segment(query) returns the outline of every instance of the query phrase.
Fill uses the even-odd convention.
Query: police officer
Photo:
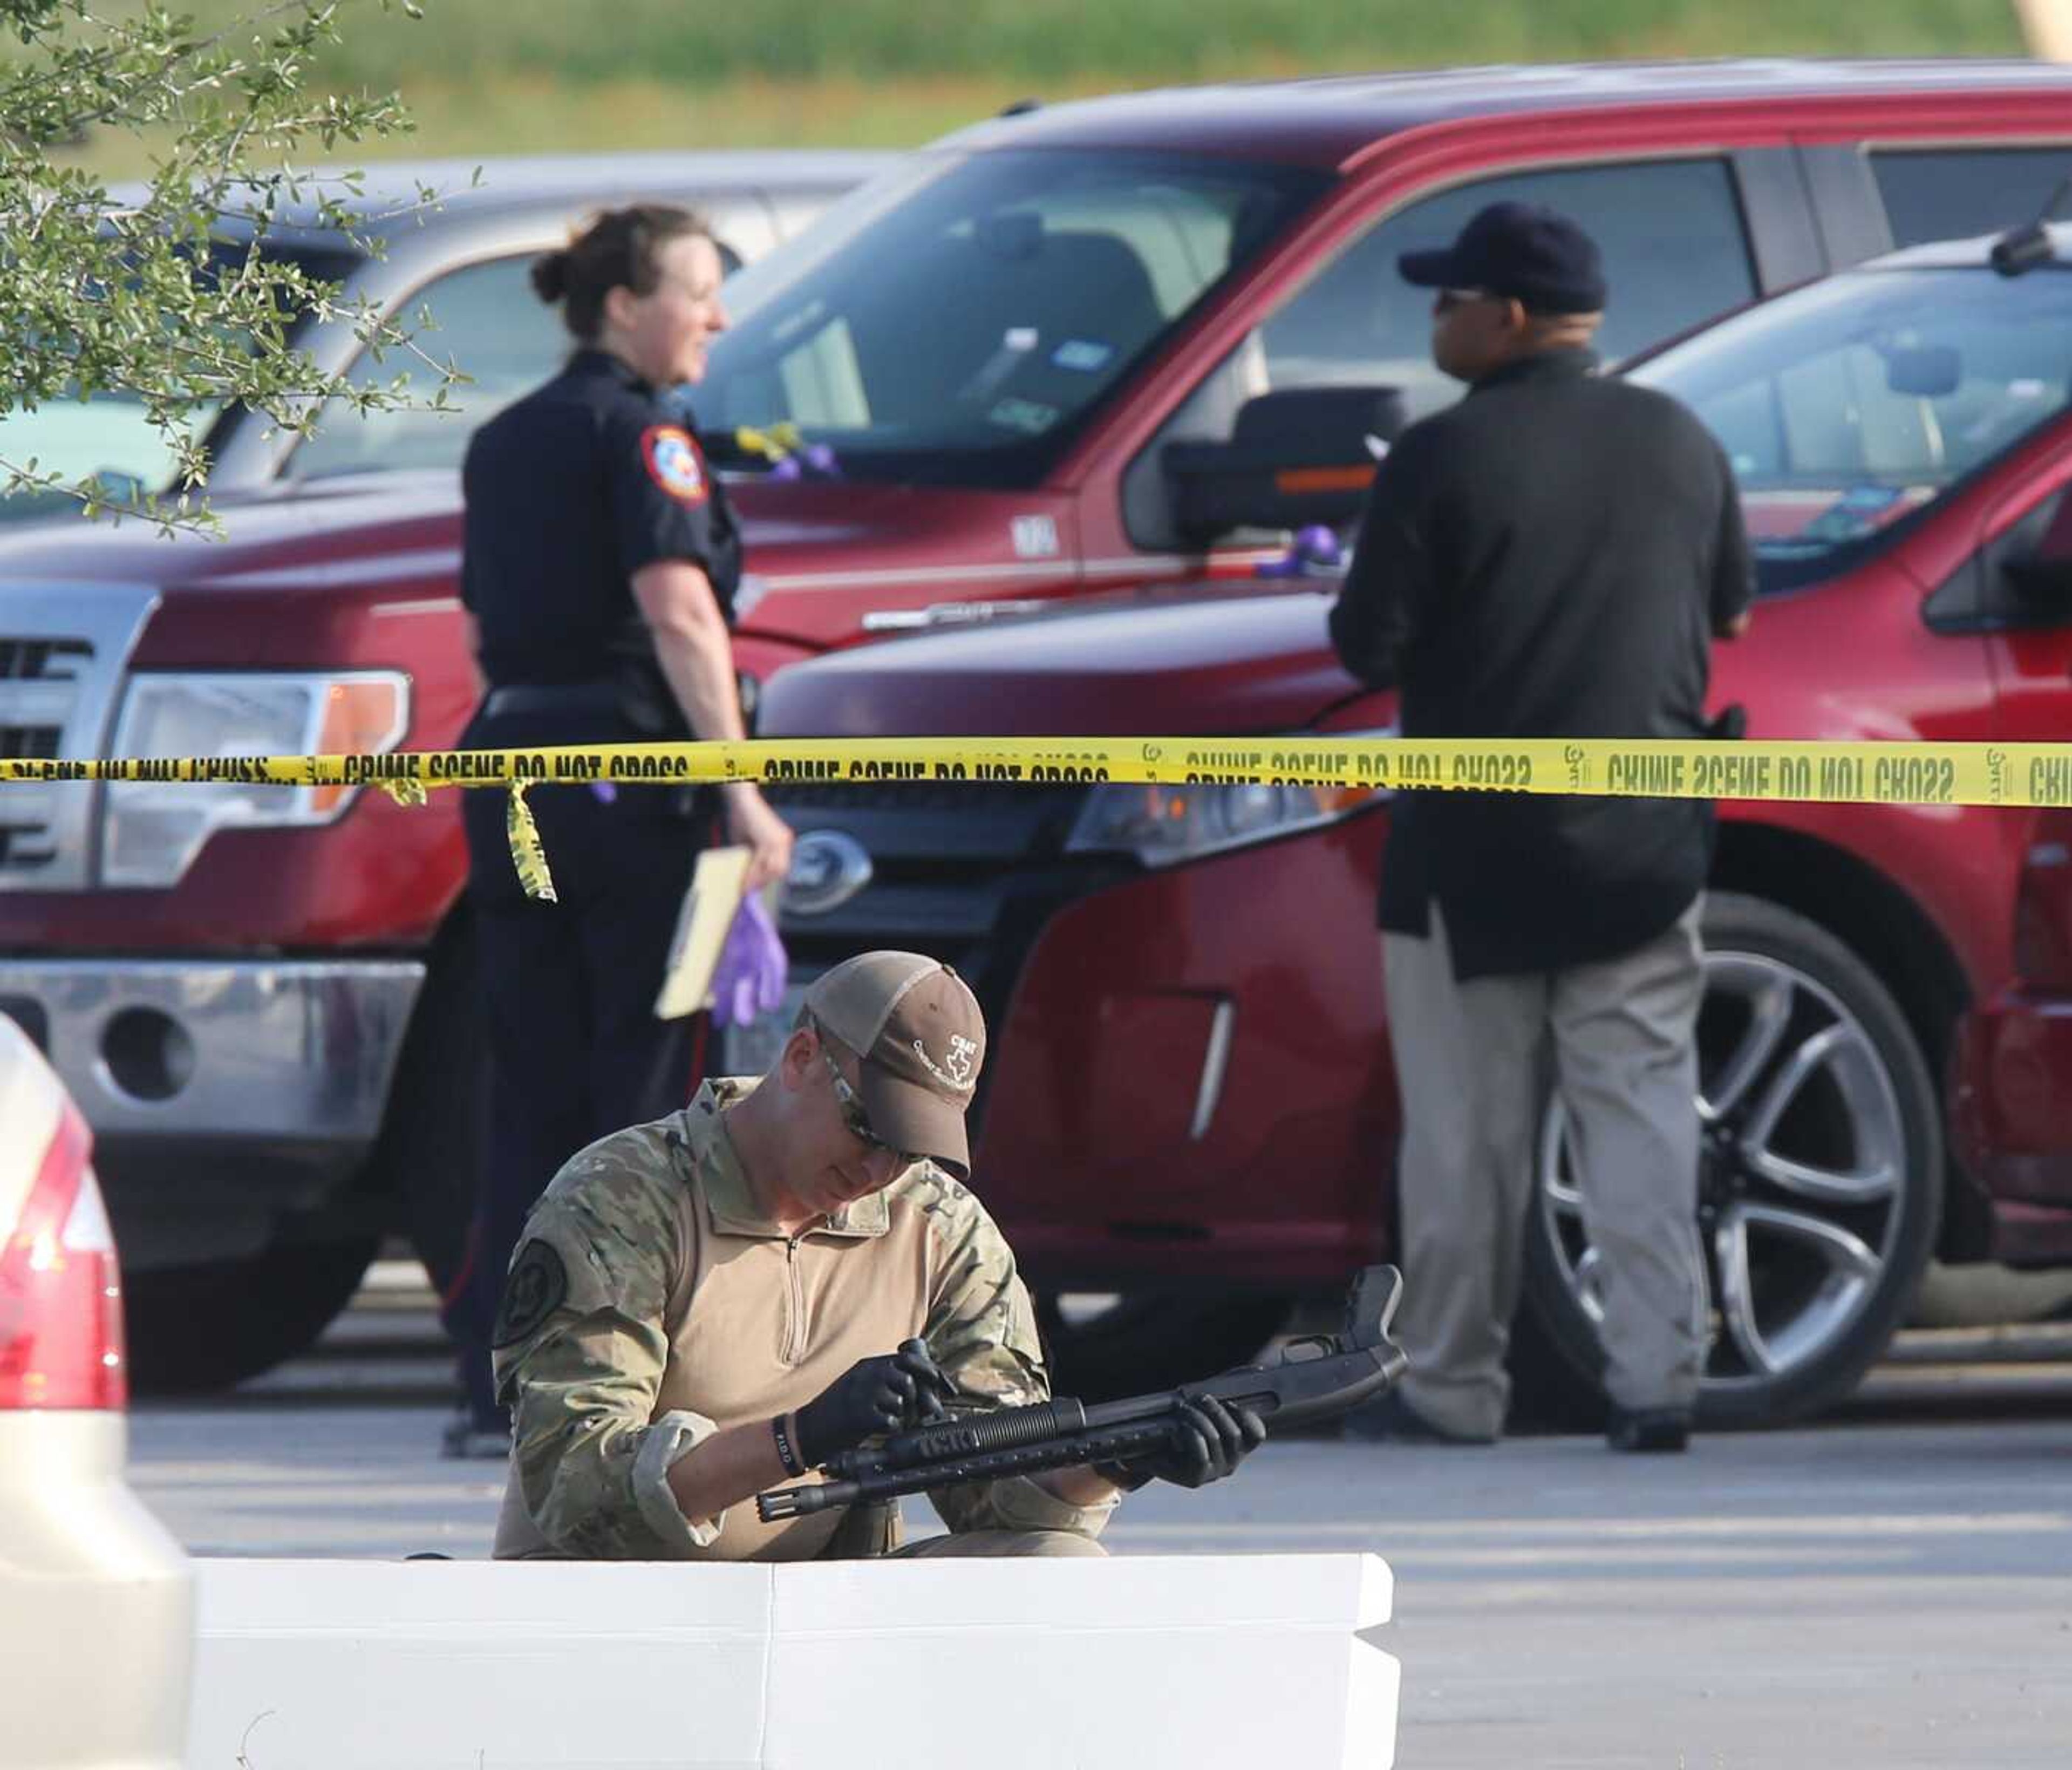
[[[562,372],[481,427],[466,455],[462,591],[486,692],[463,743],[490,749],[745,735],[729,632],[742,555],[738,527],[692,426],[661,396],[703,376],[709,340],[725,327],[720,255],[704,221],[684,209],[646,204],[602,213],[565,248],[541,257],[532,274],[540,298],[559,305],[577,347]],[[782,877],[788,865],[791,834],[750,783],[713,789],[569,785],[536,787],[529,795],[560,901],[528,899],[515,874],[501,793],[471,791],[462,805],[492,1080],[485,1157],[468,1250],[445,1299],[448,1324],[460,1344],[465,1410],[446,1435],[450,1454],[504,1454],[508,1429],[491,1389],[488,1339],[512,1248],[528,1208],[569,1155],[613,1128],[656,1118],[684,1100],[694,1078],[693,1019],[660,1022],[652,1013],[683,894],[717,807],[730,839],[750,848],[750,889]]]
[[[1696,1229],[1699,1152],[1695,1024],[1703,987],[1697,921],[1711,850],[1711,807],[1701,801],[1445,792],[1399,799],[1380,895],[1385,994],[1404,1110],[1399,1185],[1406,1283],[1400,1331],[1412,1365],[1403,1385],[1346,1426],[1358,1434],[1487,1443],[1500,1432],[1509,1393],[1504,1352],[1520,1289],[1545,1067],[1559,1084],[1598,1271],[1613,1447],[1646,1452],[1684,1448],[1704,1353],[1704,1272]],[[1330,631],[1346,668],[1374,687],[1400,686],[1405,738],[1618,737],[1689,739],[1704,735],[1710,641],[1745,629],[1753,583],[1733,471],[1715,439],[1688,411],[1659,393],[1600,374],[1590,344],[1609,294],[1596,244],[1568,218],[1537,205],[1499,202],[1475,214],[1451,247],[1404,257],[1405,279],[1433,290],[1433,356],[1470,388],[1465,400],[1404,432],[1379,470]]]
[[[528,1220],[495,1332],[496,1373],[514,1412],[514,1451],[494,1551],[500,1558],[784,1560],[888,1554],[897,1546],[897,1505],[867,1505],[764,1524],[748,1500],[877,1434],[915,1425],[940,1404],[964,1414],[1039,1402],[1049,1396],[1030,1301],[1005,1241],[971,1190],[964,1116],[984,1057],[985,1031],[977,1002],[955,972],[922,954],[879,950],[852,958],[815,980],[796,1027],[766,1076],[709,1082],[688,1108],[590,1146],[564,1167]],[[1156,1477],[1194,1488],[1229,1474],[1265,1435],[1256,1414],[1204,1397],[1185,1404],[1187,1426],[1171,1447],[1119,1467],[1063,1469],[956,1488],[933,1497],[952,1533],[911,1545],[905,1554],[1091,1554],[1120,1491]]]

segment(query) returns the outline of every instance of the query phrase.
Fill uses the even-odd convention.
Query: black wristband
[[[781,1463],[788,1475],[796,1477],[804,1476],[808,1472],[794,1451],[790,1436],[787,1430],[785,1416],[780,1414],[771,1418],[771,1430]]]

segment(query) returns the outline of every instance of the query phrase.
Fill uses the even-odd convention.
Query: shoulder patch
[[[527,1241],[509,1272],[492,1335],[492,1349],[502,1350],[528,1336],[566,1299],[568,1287],[566,1270],[559,1253],[548,1242],[535,1238]]]
[[[702,454],[695,438],[681,426],[651,426],[642,433],[640,447],[643,463],[649,475],[662,490],[680,502],[693,505],[705,504],[709,496],[709,476]]]

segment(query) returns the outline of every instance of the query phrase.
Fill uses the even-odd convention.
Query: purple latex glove
[[[839,481],[842,477],[835,450],[825,443],[812,443],[798,452],[785,455],[771,469],[767,478],[775,481],[796,481],[809,477]]]
[[[1288,554],[1279,559],[1263,562],[1255,566],[1255,575],[1264,578],[1302,577],[1314,569],[1326,569],[1336,566],[1341,559],[1341,545],[1336,533],[1326,525],[1310,525],[1296,533]]]
[[[779,1004],[789,973],[786,951],[758,893],[743,899],[716,964],[713,979],[713,1024],[746,1026]]]

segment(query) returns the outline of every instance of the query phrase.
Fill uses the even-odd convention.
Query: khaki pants
[[[1096,1539],[1070,1531],[989,1529],[924,1537],[893,1550],[886,1558],[1040,1558],[1105,1557],[1106,1551]]]
[[[817,1558],[825,1560],[882,1558],[1046,1558],[1105,1557],[1106,1550],[1093,1538],[1065,1530],[993,1529],[931,1536],[902,1545],[898,1505],[894,1501],[866,1504],[852,1507]]]
[[[1401,1392],[1416,1414],[1452,1435],[1487,1440],[1500,1433],[1510,1394],[1504,1354],[1520,1290],[1527,1212],[1538,1208],[1539,1131],[1549,1075],[1564,1105],[1586,1232],[1597,1254],[1608,1393],[1626,1407],[1688,1406],[1695,1398],[1704,1353],[1704,1274],[1695,1221],[1699,1147],[1694,1031],[1702,983],[1696,903],[1663,935],[1616,959],[1561,971],[1455,981],[1443,920],[1433,904],[1429,938],[1383,935],[1386,1002],[1405,1117],[1398,1179],[1404,1292],[1396,1331],[1411,1360]]]

